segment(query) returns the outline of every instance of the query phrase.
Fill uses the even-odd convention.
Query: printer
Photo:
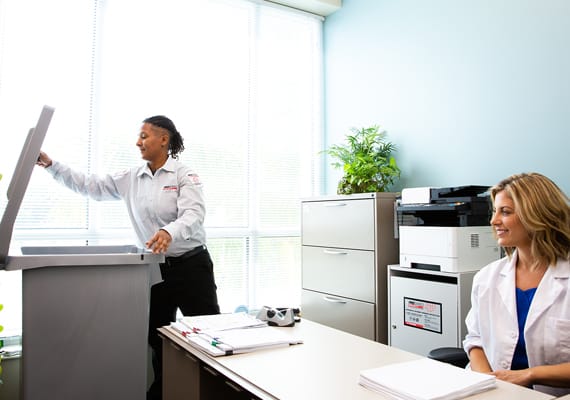
[[[436,188],[428,187],[403,189],[400,198],[396,204],[399,232],[400,266],[404,267],[447,272],[475,271],[500,257],[500,251],[490,225],[491,207],[487,186],[470,185],[457,187]]]

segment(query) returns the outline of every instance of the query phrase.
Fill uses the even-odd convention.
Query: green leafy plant
[[[339,183],[337,189],[337,194],[345,194],[388,191],[389,187],[400,177],[400,170],[392,154],[395,150],[395,145],[386,140],[386,130],[380,130],[378,124],[367,128],[350,128],[352,134],[347,135],[345,144],[332,146],[324,152],[336,160],[330,165],[343,169],[344,174]]]

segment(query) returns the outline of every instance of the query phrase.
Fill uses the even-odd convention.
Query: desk
[[[418,355],[341,331],[305,319],[292,328],[278,328],[295,334],[305,340],[303,344],[223,357],[212,357],[193,347],[168,326],[158,329],[163,339],[164,368],[163,377],[164,400],[193,399],[248,399],[317,400],[321,399],[380,400],[382,396],[357,384],[360,370],[421,358]],[[554,397],[497,380],[497,389],[469,397],[473,400],[502,400],[506,399],[529,400],[546,400]]]

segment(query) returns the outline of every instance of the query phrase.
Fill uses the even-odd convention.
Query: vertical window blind
[[[297,306],[300,301],[300,198],[321,192],[322,102],[322,22],[319,18],[250,0],[53,0],[49,2],[34,0],[0,0],[0,133],[3,142],[0,170],[4,175],[0,188],[4,194],[28,128],[32,127],[43,103],[56,108],[43,148],[51,157],[80,170],[97,175],[116,172],[143,162],[135,145],[143,118],[162,113],[173,120],[186,141],[180,160],[196,170],[204,183],[207,206],[206,226],[209,246],[214,260],[221,310],[230,312],[237,306]],[[95,202],[77,195],[55,183],[48,174],[38,168],[34,172],[15,226],[13,242],[47,240],[55,244],[75,244],[89,241],[133,243],[133,233],[122,202]],[[0,285],[0,302],[6,292]],[[0,284],[8,281],[1,272]],[[0,204],[4,209],[6,202],[3,194]]]

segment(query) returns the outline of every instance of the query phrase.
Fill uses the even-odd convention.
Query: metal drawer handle
[[[241,387],[234,383],[230,381],[226,380],[225,383],[227,385],[233,389],[234,391],[239,392],[243,392],[243,389]]]
[[[209,367],[204,365],[202,368],[207,372],[214,376],[218,376],[219,375],[217,371]]]
[[[327,203],[323,206],[326,207],[342,207],[347,205],[347,203],[339,203],[334,202],[330,203]]]
[[[342,304],[346,304],[348,302],[346,301],[341,299],[328,296],[323,296],[323,299],[326,301],[334,303]]]
[[[348,252],[335,250],[324,250],[322,251],[326,254],[335,255],[348,255]]]

